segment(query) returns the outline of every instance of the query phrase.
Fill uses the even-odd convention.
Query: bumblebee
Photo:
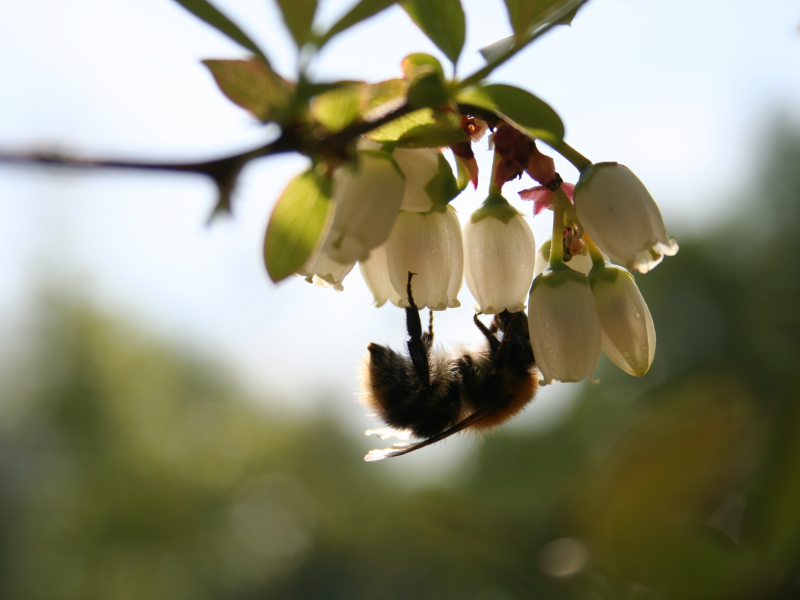
[[[475,314],[473,321],[486,339],[481,349],[467,349],[450,357],[442,348],[433,349],[432,312],[428,331],[423,330],[418,309],[413,300],[411,281],[414,274],[409,272],[407,287],[406,325],[408,335],[405,354],[374,343],[370,344],[363,370],[362,403],[389,428],[366,433],[379,435],[384,439],[393,435],[415,440],[409,443],[396,444],[390,448],[372,450],[364,458],[370,462],[403,455],[430,445],[462,431],[481,433],[507,421],[522,411],[535,395],[540,380],[530,342],[527,315],[523,312],[503,312],[495,315],[489,328]]]

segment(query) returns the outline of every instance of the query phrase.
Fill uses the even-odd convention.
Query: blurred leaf
[[[569,25],[578,10],[587,0],[504,0],[506,5],[511,25],[517,40],[524,40],[540,26],[553,22]]]
[[[298,47],[301,47],[310,37],[311,28],[317,7],[317,0],[276,0],[281,10],[284,21]]]
[[[500,39],[480,49],[480,53],[487,62],[492,62],[515,46],[515,37],[512,35]]]
[[[266,56],[254,42],[231,21],[210,3],[205,0],[175,0],[185,8],[199,18],[226,35],[231,39],[258,56],[269,65],[269,62]]]
[[[473,178],[473,171],[470,162],[475,163],[474,169],[477,169],[477,165],[475,159],[468,159],[455,154],[454,155],[458,171],[457,182],[457,186],[460,191],[463,191]]]
[[[331,179],[326,175],[318,175],[313,168],[295,177],[289,184],[280,197],[273,211],[267,228],[264,245],[264,255],[266,267],[270,277],[275,282],[281,281],[298,270],[305,262],[313,251],[325,225],[329,209],[332,189]]]
[[[402,71],[406,80],[410,80],[420,72],[436,72],[443,81],[444,79],[444,72],[440,62],[434,56],[424,53],[415,53],[405,57],[401,64]]]
[[[460,93],[456,99],[459,103],[474,106],[495,113],[506,121],[533,137],[552,144],[557,144],[562,140],[564,133],[563,123],[555,111],[546,103],[527,91],[509,85],[495,84],[482,87],[470,88]]]
[[[371,110],[381,107],[382,105],[389,104],[393,107],[404,102],[408,87],[408,82],[403,79],[393,79],[369,85],[369,95],[368,108]]]
[[[410,113],[366,134],[368,138],[381,143],[391,143],[398,147],[418,148],[427,147],[442,147],[451,145],[467,138],[460,125],[460,116],[450,112],[437,111],[427,108]]]
[[[428,107],[433,108],[440,107],[449,103],[450,99],[447,87],[441,76],[438,72],[431,70],[418,72],[410,81],[407,93],[407,100],[412,107],[419,108],[424,108]]]
[[[311,113],[314,119],[331,132],[340,131],[359,118],[368,103],[368,88],[363,82],[350,85],[345,85],[315,96],[311,105]]]
[[[442,153],[438,151],[438,168],[437,172],[424,188],[426,192],[432,201],[434,210],[442,208],[459,195],[465,186],[460,186],[453,173],[450,165]]]
[[[338,33],[371,17],[394,4],[397,0],[362,0],[355,6],[336,23],[322,37],[319,42],[320,47]]]
[[[203,60],[203,64],[208,67],[221,91],[233,102],[252,113],[255,117],[264,122],[275,119],[280,112],[288,108],[292,102],[293,86],[272,71],[268,64],[257,57],[247,60]]]
[[[458,59],[465,40],[465,17],[460,0],[407,0],[401,4],[414,22],[443,53],[455,64]]]

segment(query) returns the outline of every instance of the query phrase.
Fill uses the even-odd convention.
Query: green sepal
[[[261,121],[280,121],[292,106],[294,95],[294,84],[288,82],[272,71],[268,64],[258,56],[247,60],[218,60],[212,59],[201,61],[211,73],[220,89],[229,100],[248,111]]]
[[[416,148],[449,146],[462,141],[466,141],[468,137],[461,128],[461,116],[453,112],[439,111],[427,108],[412,112],[366,134],[368,138],[381,143],[391,142],[397,147]]]
[[[501,221],[506,225],[515,217],[524,215],[519,210],[514,207],[500,194],[490,193],[479,208],[471,214],[470,220],[474,224],[486,218],[494,218]]]
[[[274,208],[266,231],[264,246],[264,258],[269,277],[276,283],[296,272],[307,260],[316,246],[327,220],[329,210],[331,205],[332,181],[329,175],[313,167],[293,179],[281,195]]]
[[[555,288],[560,286],[569,281],[574,281],[589,286],[590,284],[588,278],[582,273],[572,269],[562,262],[554,265],[550,265],[538,276],[534,280],[531,287],[530,293],[532,293],[537,286],[544,285]]]
[[[450,165],[442,153],[438,152],[438,170],[425,187],[424,190],[432,201],[434,209],[445,207],[456,197],[460,194],[463,188],[460,188]]]
[[[509,85],[498,84],[470,88],[459,93],[456,98],[457,103],[475,106],[481,109],[494,113],[505,121],[534,138],[543,140],[552,145],[558,144],[562,141],[564,134],[564,126],[558,114],[546,103],[529,92]]]
[[[633,279],[631,273],[624,268],[604,261],[594,263],[588,277],[593,288],[596,282],[615,283],[620,276],[627,276]]]
[[[465,41],[466,23],[464,13],[460,0],[407,0],[401,4],[413,21],[423,32],[454,64],[457,62]]]

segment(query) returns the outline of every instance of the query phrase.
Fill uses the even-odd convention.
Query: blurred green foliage
[[[0,394],[0,597],[9,599],[164,600],[233,598],[330,599],[390,598],[543,599],[771,599],[800,597],[800,292],[800,256],[793,247],[800,219],[800,138],[781,126],[744,209],[696,240],[681,239],[681,252],[638,281],[651,307],[658,334],[658,351],[651,373],[637,380],[614,368],[600,368],[601,386],[587,386],[569,417],[547,432],[520,436],[502,432],[479,445],[476,468],[462,478],[424,491],[407,491],[380,466],[362,463],[362,451],[328,421],[291,422],[273,417],[237,392],[211,365],[183,357],[80,305],[61,301],[46,305],[30,361],[6,376]]]

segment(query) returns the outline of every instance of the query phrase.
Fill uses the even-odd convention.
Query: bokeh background
[[[800,257],[795,245],[800,216],[800,10],[794,2],[592,0],[569,27],[560,28],[498,71],[492,79],[525,87],[551,103],[565,120],[568,142],[595,161],[616,160],[634,169],[654,194],[682,251],[637,281],[651,308],[659,338],[655,362],[646,377],[633,379],[601,360],[598,384],[548,386],[521,418],[483,441],[453,440],[394,461],[365,465],[360,457],[377,442],[361,435],[373,423],[356,402],[358,365],[369,342],[402,344],[403,312],[388,306],[376,311],[357,271],[347,278],[342,294],[294,280],[274,287],[261,265],[262,233],[275,198],[304,163],[299,157],[278,157],[248,167],[236,196],[233,218],[205,225],[215,197],[207,181],[182,176],[84,172],[0,165],[0,597],[25,599],[378,598],[772,599],[800,597]],[[240,49],[169,0],[32,0],[0,3],[0,149],[55,149],[84,155],[174,160],[215,157],[259,143],[271,134],[222,97],[199,59],[242,57]],[[333,42],[314,69],[320,78],[382,79],[398,75],[401,57],[413,51],[437,52],[395,7]],[[280,71],[291,73],[293,49],[271,1],[220,0],[216,3],[264,47]],[[466,1],[468,40],[458,72],[465,75],[481,64],[477,49],[510,32],[501,1]],[[462,308],[437,315],[437,339],[465,343],[476,340],[468,290],[461,290]],[[484,176],[478,189],[454,203],[463,217],[477,206],[488,187]],[[320,23],[332,22],[352,2],[321,2]],[[531,221],[540,241],[550,227],[546,215]],[[574,169],[559,161],[564,180],[574,180]]]

